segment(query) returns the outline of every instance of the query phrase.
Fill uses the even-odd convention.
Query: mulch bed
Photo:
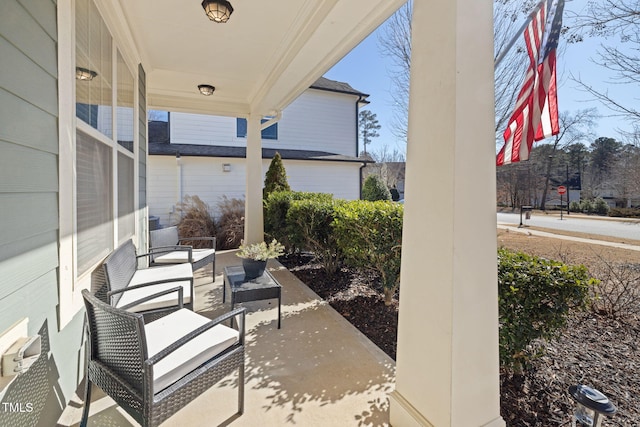
[[[570,320],[568,326],[556,341],[536,344],[545,350],[544,355],[534,360],[531,370],[519,375],[502,372],[501,377],[501,415],[510,427],[526,427],[571,426],[571,414],[575,406],[567,393],[568,386],[580,383],[596,388],[608,396],[618,409],[618,413],[604,422],[603,426],[640,426],[640,320],[632,318],[619,321],[589,312],[575,314]],[[363,333],[395,361],[398,312],[397,298],[391,306],[386,306],[375,274],[360,272],[344,268],[330,278],[309,254],[280,257],[280,262]]]

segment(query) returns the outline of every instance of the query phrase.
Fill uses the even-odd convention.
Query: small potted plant
[[[249,245],[241,245],[236,255],[243,259],[243,266],[245,273],[245,278],[251,280],[261,276],[264,272],[268,259],[272,258],[276,258],[284,253],[284,246],[274,239],[268,244],[265,242],[256,243]]]

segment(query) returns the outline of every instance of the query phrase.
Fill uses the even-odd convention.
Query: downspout
[[[367,163],[365,162],[363,162],[360,167],[359,170],[359,199],[362,200],[362,196],[363,178],[363,167],[364,169],[367,165]]]
[[[179,219],[183,219],[182,218],[183,211],[181,209],[181,205],[183,201],[183,195],[182,168],[182,161],[181,156],[179,151],[176,151],[176,164],[177,168],[176,185],[176,192],[177,202],[175,206],[174,212],[179,209],[180,215]]]
[[[359,95],[357,100],[355,104],[355,129],[356,151],[355,156],[359,158],[359,108],[361,104],[366,105],[370,103],[366,99],[367,95]],[[367,162],[363,162],[359,169],[359,199],[362,199],[363,171],[363,168],[367,167]]]

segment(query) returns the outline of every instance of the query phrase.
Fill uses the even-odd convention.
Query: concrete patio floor
[[[196,399],[164,423],[163,427],[184,427],[229,425],[234,426],[380,426],[389,425],[389,408],[387,395],[394,388],[395,362],[391,359],[325,302],[276,261],[271,260],[267,266],[282,286],[282,328],[277,330],[277,300],[267,300],[241,304],[247,308],[246,327],[245,412],[240,417],[231,417],[237,409],[237,374],[228,377]],[[222,305],[222,267],[241,263],[232,250],[218,253],[216,261],[216,281],[211,283],[211,268],[196,271],[195,310],[211,319],[230,310],[229,299]],[[108,397],[96,389],[91,407],[90,426],[133,426],[138,425]],[[82,401],[75,397],[59,421],[60,426],[78,425],[82,409]]]

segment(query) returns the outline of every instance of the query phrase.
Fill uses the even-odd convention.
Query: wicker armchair
[[[183,300],[186,307],[193,310],[194,304],[193,273],[191,265],[185,264],[160,266],[151,268],[138,268],[138,258],[150,257],[150,253],[138,255],[132,241],[128,239],[109,255],[103,263],[103,267],[105,279],[105,292],[101,291],[96,294],[103,300],[115,307],[134,312],[144,313],[146,321],[154,320],[176,310],[182,303],[177,300]],[[179,295],[172,291],[180,287]]]
[[[143,426],[157,426],[230,373],[238,368],[238,415],[243,413],[244,397],[244,348],[245,342],[244,309],[238,309],[212,320],[186,309],[181,309],[145,325],[142,314],[128,312],[111,306],[101,301],[85,289],[82,293],[85,302],[89,333],[89,343],[84,410],[80,427],[87,426],[91,396],[91,385],[95,384]],[[237,331],[220,323],[235,317],[239,322]]]
[[[176,226],[164,228],[150,231],[150,265],[156,265],[179,264],[188,262],[192,264],[193,272],[212,263],[212,273],[213,281],[215,281],[215,259],[216,237],[180,237]],[[200,249],[195,249],[190,246],[180,244],[186,242],[194,242],[197,241],[207,241],[212,248]]]

